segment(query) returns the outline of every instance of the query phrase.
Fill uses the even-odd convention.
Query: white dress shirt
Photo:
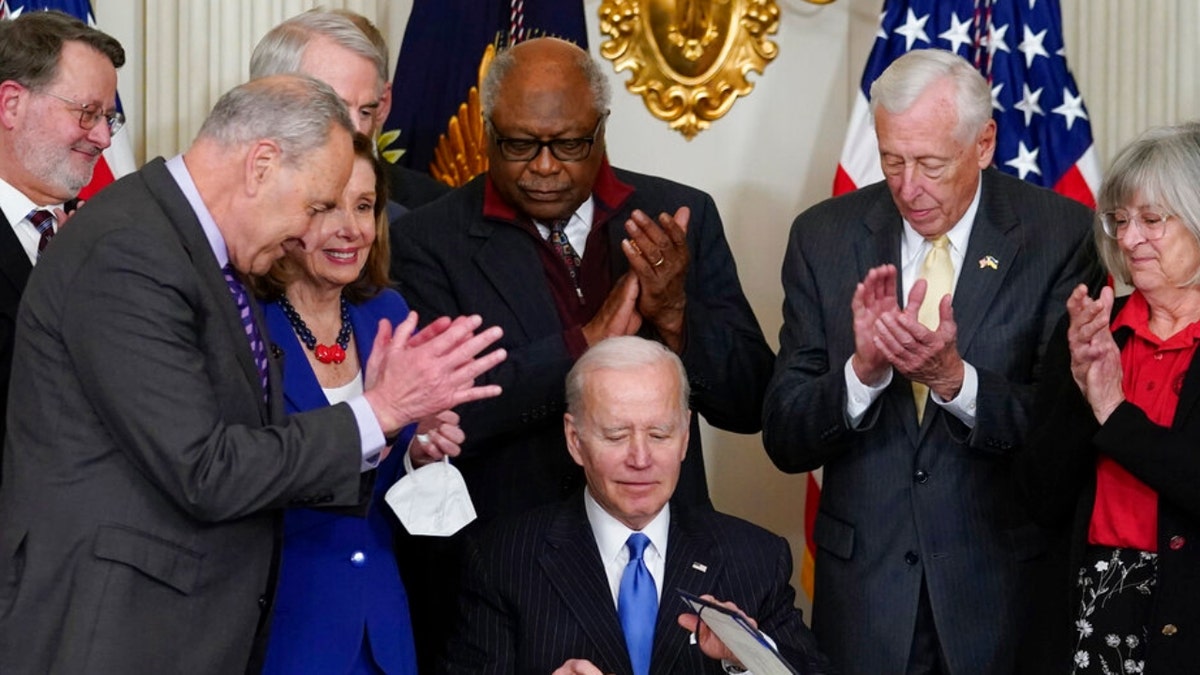
[[[609,584],[615,608],[617,602],[621,579],[629,560],[629,551],[626,543],[630,535],[635,532],[604,510],[591,495],[589,490],[585,490],[585,511],[594,536]],[[665,576],[665,560],[670,518],[670,507],[668,503],[653,520],[640,531],[649,538],[650,543],[643,552],[643,560],[655,582],[656,592],[661,603],[662,583]]]
[[[590,195],[570,217],[564,231],[570,244],[580,259],[584,257],[587,239],[590,233],[594,210],[594,199]],[[534,225],[543,239],[548,239],[551,229],[540,221],[534,221]]]
[[[29,259],[31,264],[36,264],[39,243],[41,239],[41,235],[27,217],[32,210],[40,208],[52,211],[61,208],[63,204],[54,204],[38,205],[6,181],[0,178],[0,209],[8,221]],[[59,228],[56,216],[53,227],[56,234]]]

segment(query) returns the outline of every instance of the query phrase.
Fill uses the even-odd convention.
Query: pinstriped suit
[[[959,354],[977,369],[979,381],[974,429],[933,404],[918,427],[909,381],[897,373],[855,431],[845,423],[846,391],[843,366],[855,350],[851,301],[856,286],[873,266],[899,262],[902,219],[884,182],[817,205],[799,216],[793,225],[782,274],[786,295],[780,352],[764,409],[764,443],[773,461],[784,471],[801,472],[824,466],[824,485],[813,537],[817,546],[814,630],[835,666],[849,674],[903,673],[912,642],[923,575],[949,672],[977,675],[1011,673],[1017,626],[1027,603],[1022,592],[1030,562],[1045,549],[1041,532],[1031,523],[1010,482],[1011,452],[1025,440],[1046,345],[1074,285],[1101,281],[1090,237],[1091,212],[1078,204],[991,169],[983,171],[980,204],[953,299]]]
[[[629,675],[631,666],[612,596],[580,493],[567,501],[548,505],[514,518],[497,521],[469,543],[458,631],[451,644],[444,673],[549,673],[571,658],[587,658],[604,672]],[[666,561],[650,671],[652,675],[722,673],[720,662],[704,657],[675,619],[685,608],[673,591],[678,588],[735,602],[777,642],[781,652],[802,674],[826,673],[814,642],[793,602],[795,594],[788,584],[792,569],[790,553],[785,540],[744,521],[706,509],[692,509],[672,503]]]

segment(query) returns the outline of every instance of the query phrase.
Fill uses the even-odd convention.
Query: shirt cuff
[[[367,400],[362,395],[350,398],[347,402],[354,414],[359,431],[361,442],[361,457],[360,472],[366,472],[374,469],[379,465],[382,453],[386,443],[383,432]]]
[[[857,428],[867,411],[874,402],[890,384],[893,378],[893,370],[889,367],[887,374],[882,383],[877,386],[870,386],[860,381],[852,368],[852,357],[846,360],[844,370],[847,392],[847,398],[845,414],[848,425],[851,429]]]
[[[961,421],[968,427],[973,429],[975,425],[978,389],[978,375],[976,369],[970,364],[964,361],[964,371],[962,385],[956,397],[948,401],[944,400],[931,390],[931,399],[934,403],[953,415]]]

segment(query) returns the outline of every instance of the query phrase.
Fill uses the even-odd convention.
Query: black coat
[[[1073,629],[1079,606],[1074,586],[1085,550],[1096,487],[1096,458],[1101,453],[1111,458],[1158,493],[1158,580],[1150,622],[1145,671],[1148,675],[1193,672],[1200,661],[1200,359],[1193,359],[1186,372],[1172,425],[1168,429],[1151,422],[1141,409],[1129,402],[1122,403],[1102,426],[1097,422],[1088,403],[1072,379],[1066,334],[1068,319],[1063,318],[1047,356],[1046,383],[1040,398],[1041,422],[1035,428],[1028,447],[1018,457],[1018,475],[1036,520],[1059,536],[1056,554],[1047,561],[1046,578],[1052,581],[1033,595],[1039,603],[1038,621],[1029,642],[1046,650],[1035,660],[1043,665],[1043,672],[1068,673],[1077,635]],[[1113,335],[1122,347],[1131,332],[1124,328]],[[1113,312],[1114,318],[1124,302],[1119,300]]]

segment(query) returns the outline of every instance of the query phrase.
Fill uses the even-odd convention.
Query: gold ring
[[[657,261],[653,263],[653,267],[658,267],[662,265],[665,261],[665,256],[663,256]]]

